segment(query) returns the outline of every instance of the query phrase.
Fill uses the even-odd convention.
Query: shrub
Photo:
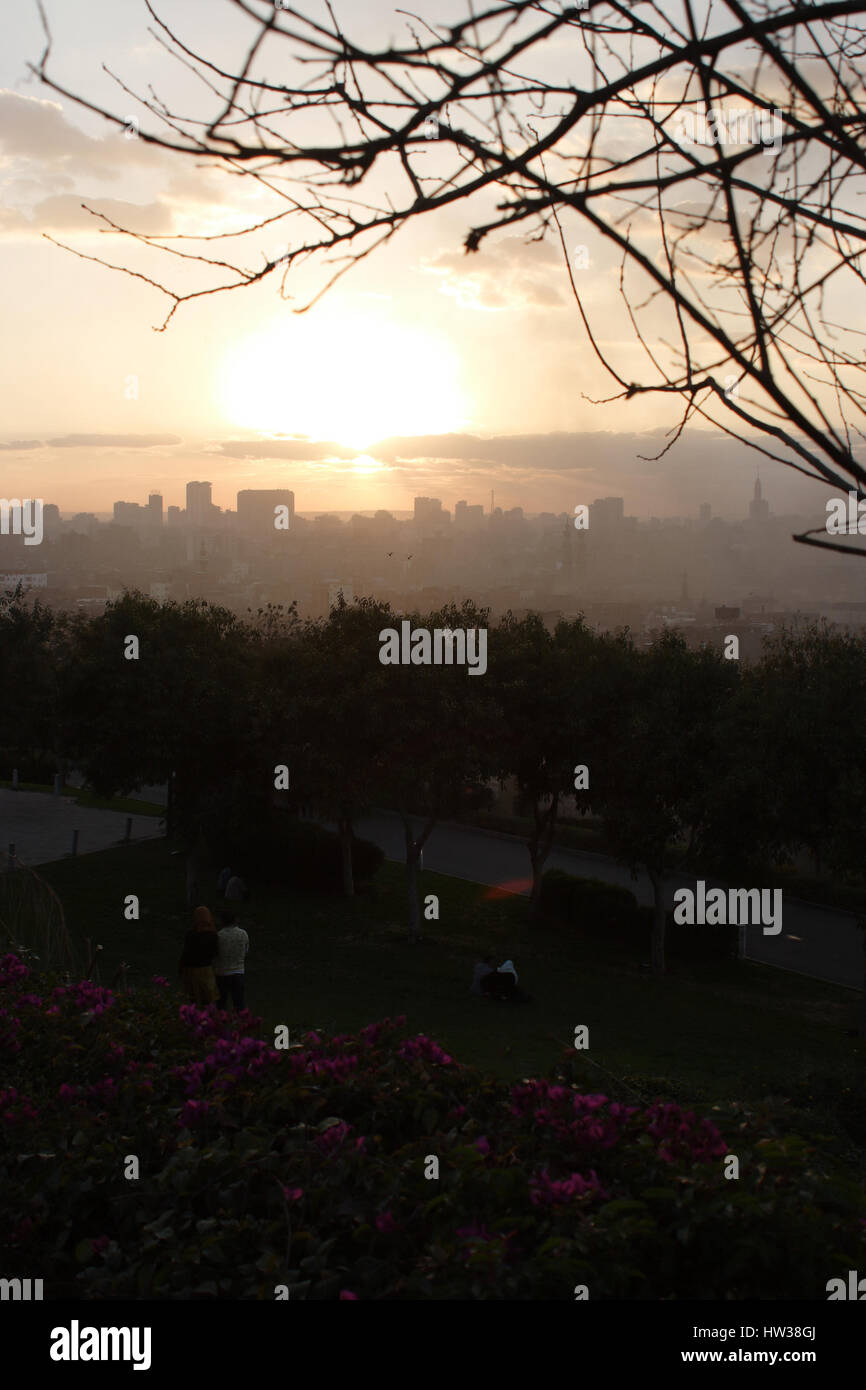
[[[342,854],[338,835],[315,823],[297,819],[287,812],[259,802],[248,804],[245,815],[239,814],[238,807],[213,805],[202,822],[205,836],[219,865],[230,865],[252,879],[317,891],[342,891]],[[384,861],[384,853],[375,843],[353,836],[352,849],[353,874],[357,883],[371,879]]]
[[[279,1051],[258,1034],[258,1019],[179,1004],[162,980],[138,995],[36,974],[15,955],[0,959],[0,1057],[15,1064],[15,1086],[0,1088],[0,1123],[8,1139],[0,1154],[0,1258],[5,1277],[43,1278],[46,1299],[273,1299],[276,1285],[287,1285],[292,1299],[565,1299],[585,1283],[592,1298],[826,1299],[826,1281],[866,1264],[866,1198],[819,1149],[734,1105],[708,1119],[671,1102],[624,1105],[553,1077],[509,1085],[462,1066],[430,1038],[409,1035],[404,1018],[372,1024],[351,1037],[308,1034],[292,1050]],[[722,1164],[730,1141],[740,1161],[739,1181],[725,1181]],[[440,1161],[438,1182],[424,1178],[430,1154]],[[129,1155],[140,1161],[139,1181],[125,1180]]]

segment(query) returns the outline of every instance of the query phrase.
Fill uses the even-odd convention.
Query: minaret
[[[762,496],[762,490],[759,472],[757,473],[753,499],[749,506],[749,515],[751,520],[755,521],[766,522],[769,516],[769,504]]]

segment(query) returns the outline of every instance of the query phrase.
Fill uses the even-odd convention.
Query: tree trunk
[[[543,867],[546,856],[530,843],[529,848],[532,870],[532,883],[529,902],[529,911],[530,921],[537,922],[541,914],[540,903]]]
[[[651,944],[651,967],[653,975],[661,976],[665,974],[665,942],[666,918],[663,880],[660,875],[648,870],[654,893],[654,911]]]
[[[186,883],[188,908],[193,909],[202,904],[207,895],[204,888],[204,877],[207,855],[205,842],[200,826],[196,839],[188,852],[186,862]]]
[[[424,846],[436,822],[436,815],[430,817],[420,837],[416,840],[413,835],[412,828],[408,818],[404,815],[403,820],[406,854],[406,868],[407,876],[409,941],[413,943],[419,941],[421,920],[418,885],[418,868]]]
[[[344,896],[352,898],[355,892],[354,885],[352,853],[353,826],[351,816],[345,815],[340,818],[338,823],[341,849],[342,879]]]
[[[529,914],[531,922],[535,923],[541,918],[541,890],[544,867],[550,852],[558,808],[558,792],[546,812],[539,812],[537,801],[534,807],[535,829],[533,836],[527,843],[532,867],[532,884],[529,902]]]
[[[420,907],[418,893],[418,865],[420,854],[420,847],[416,841],[412,840],[407,846],[407,876],[409,941],[415,943],[420,939]]]

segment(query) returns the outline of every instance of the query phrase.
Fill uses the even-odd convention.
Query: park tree
[[[564,797],[573,796],[581,810],[589,811],[598,795],[604,764],[616,755],[613,736],[617,706],[615,668],[623,669],[621,640],[589,629],[582,618],[559,622],[552,633],[538,614],[531,613],[517,620],[510,612],[503,617],[492,635],[491,689],[503,716],[503,737],[500,749],[500,776],[515,775],[521,805],[531,811],[532,827],[527,843],[531,866],[530,917],[538,920],[542,879]],[[574,774],[578,765],[588,767],[588,787]]]
[[[658,976],[665,971],[665,880],[674,870],[686,867],[694,855],[726,762],[720,740],[721,713],[735,688],[735,665],[710,647],[691,651],[680,632],[666,631],[656,635],[647,651],[636,652],[632,683],[620,701],[619,756],[608,764],[603,792],[605,833],[616,857],[633,871],[644,868],[651,882],[654,900],[651,945],[651,970]]]
[[[70,627],[67,617],[30,598],[20,584],[0,594],[0,747],[6,755],[36,766],[49,762],[59,771],[63,772],[65,749],[62,736],[62,693],[60,673],[68,657]],[[4,769],[4,777],[11,773]]]
[[[134,591],[107,605],[103,616],[75,619],[74,653],[63,679],[66,740],[93,788],[103,796],[129,792],[148,782],[169,784],[171,829],[190,842],[197,837],[201,809],[209,796],[226,785],[234,773],[250,769],[250,682],[243,628],[232,613],[201,600],[161,604]]]
[[[420,934],[420,915],[418,873],[423,849],[438,821],[463,808],[467,787],[490,779],[497,773],[500,728],[488,673],[471,675],[466,665],[383,665],[376,713],[387,735],[372,774],[372,784],[380,804],[389,806],[399,814],[404,832],[409,941],[416,942]],[[417,613],[400,615],[414,628],[462,630],[488,628],[489,611],[467,601],[424,615]]]
[[[254,285],[272,275],[291,298],[300,266],[318,265],[322,279],[295,312],[303,312],[342,275],[419,219],[463,209],[468,255],[502,235],[547,239],[559,251],[588,351],[597,357],[615,407],[651,393],[672,401],[670,448],[699,420],[816,481],[866,497],[866,471],[859,453],[864,407],[861,326],[864,283],[860,260],[866,229],[859,193],[866,167],[862,0],[652,0],[630,5],[618,0],[503,0],[438,23],[406,14],[378,43],[358,11],[343,22],[332,9],[255,0],[224,0],[248,34],[234,64],[209,55],[214,9],[181,27],[146,0],[156,41],[198,81],[201,98],[185,111],[151,85],[139,91],[119,73],[117,105],[101,103],[89,90],[72,91],[56,76],[51,34],[41,5],[46,44],[33,70],[47,88],[127,130],[134,101],[141,140],[189,162],[223,170],[272,198],[267,212],[224,233],[154,235],[88,207],[109,241],[130,237],[136,254],[88,257],[149,282],[167,298],[166,328],[180,305]],[[597,302],[589,292],[598,254],[603,274],[616,274],[619,293]],[[857,549],[829,539],[823,525],[795,539],[833,549]]]
[[[298,703],[298,723],[303,735],[298,757],[298,797],[336,822],[340,840],[343,890],[346,897],[354,894],[352,847],[356,818],[371,806],[376,786],[376,772],[388,765],[390,728],[383,716],[383,694],[389,672],[379,664],[379,632],[398,621],[388,605],[371,599],[359,599],[348,605],[341,593],[327,618],[305,623],[298,652],[302,682]]]
[[[770,820],[775,824],[776,836],[790,857],[803,847],[809,852],[818,876],[827,868],[846,879],[862,873],[861,835],[863,792],[866,787],[866,741],[858,715],[866,699],[866,646],[861,635],[832,630],[826,623],[814,623],[783,630],[765,642],[763,657],[754,672],[754,700],[760,712],[762,744],[761,770],[774,795]]]

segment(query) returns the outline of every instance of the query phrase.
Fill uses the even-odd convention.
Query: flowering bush
[[[0,1088],[0,1128],[8,1135],[1,1159],[0,1256],[5,1277],[43,1277],[46,1298],[273,1298],[276,1285],[288,1285],[292,1299],[572,1298],[575,1284],[587,1284],[591,1298],[826,1298],[825,1284],[839,1270],[866,1265],[866,1200],[800,1139],[780,1134],[770,1115],[754,1119],[735,1106],[709,1120],[670,1102],[629,1106],[551,1076],[508,1086],[461,1065],[430,1038],[410,1035],[403,1017],[372,1024],[350,1037],[307,1034],[300,1047],[279,1051],[260,1035],[259,1019],[181,1004],[158,979],[144,994],[57,982],[7,956],[0,960],[0,1049],[15,1068],[16,1085]],[[725,1155],[739,1157],[740,1178],[725,1179]]]

